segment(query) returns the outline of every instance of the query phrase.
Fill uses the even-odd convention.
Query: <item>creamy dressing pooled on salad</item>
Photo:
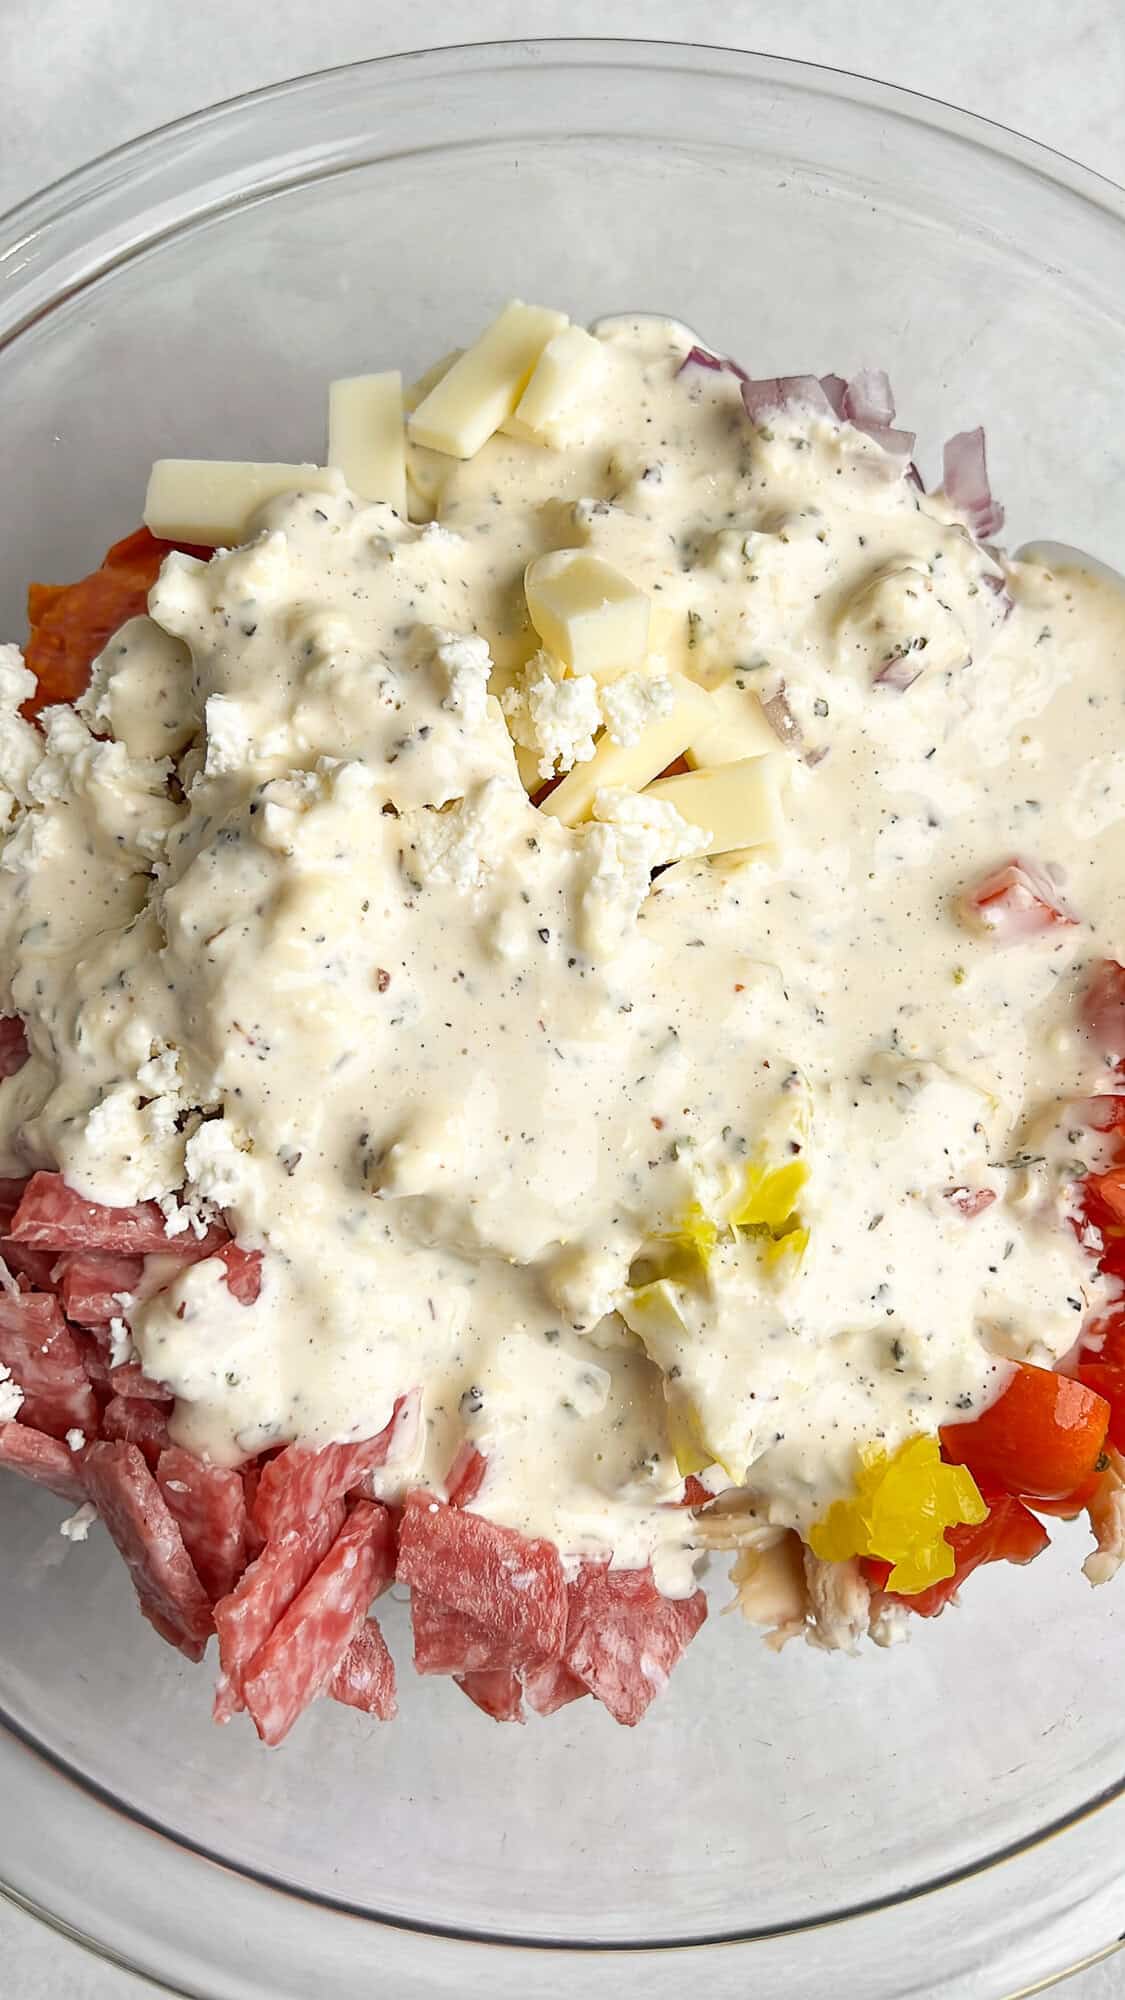
[[[412,1455],[387,1469],[387,1488],[442,1481],[463,1439],[487,1457],[479,1511],[577,1554],[604,1551],[686,1592],[701,1537],[682,1496],[689,1463],[712,1491],[745,1485],[761,1522],[805,1529],[854,1484],[857,1447],[901,1442],[990,1402],[1014,1359],[1050,1362],[1068,1352],[1103,1286],[1072,1225],[1074,1176],[1096,1164],[1097,1135],[1068,1136],[1066,1101],[1105,1082],[1075,1005],[1085,972],[1125,943],[1123,599],[1096,575],[1002,560],[853,425],[795,411],[755,428],[731,373],[682,364],[693,337],[672,322],[617,320],[598,330],[605,361],[554,450],[498,434],[464,464],[415,447],[409,471],[437,518],[415,525],[333,483],[268,502],[247,547],[166,561],[148,610],[108,643],[78,710],[49,710],[44,741],[15,715],[30,679],[7,652],[0,776],[11,803],[0,885],[8,1005],[25,1019],[33,1060],[0,1085],[0,1172],[52,1166],[91,1200],[162,1202],[174,1233],[223,1208],[240,1243],[265,1252],[257,1303],[235,1300],[219,1260],[150,1271],[124,1318],[146,1371],[176,1391],[176,1440],[225,1464],[286,1440],[368,1437],[411,1386],[422,1392]],[[701,858],[706,839],[662,796],[609,785],[574,827],[534,805],[525,787],[590,758],[602,729],[626,747],[671,710],[680,676],[775,728],[784,832],[743,854]],[[541,649],[524,601],[526,564],[561,549],[587,551],[628,578],[654,609],[647,660],[614,682],[567,672]],[[959,898],[1017,853],[1048,870],[1077,921],[1005,946],[963,917]]]

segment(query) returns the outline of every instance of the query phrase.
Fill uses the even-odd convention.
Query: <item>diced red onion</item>
[[[881,686],[900,693],[907,691],[922,675],[925,664],[920,652],[913,650],[904,650],[893,655],[885,661],[874,678],[874,685]]]
[[[714,372],[728,372],[744,383],[750,380],[748,373],[732,358],[719,356],[695,344],[685,356],[676,372],[678,376],[691,366],[699,366]]]
[[[762,713],[771,728],[785,747],[798,748],[803,744],[803,734],[801,727],[790,706],[782,683],[773,694],[760,702]]]
[[[957,434],[946,442],[943,453],[943,488],[948,499],[964,514],[973,533],[981,540],[1000,532],[1004,521],[1004,510],[993,498],[989,484],[983,427],[978,426],[974,430]]]
[[[887,373],[880,369],[866,369],[860,371],[846,382],[843,397],[843,415],[859,427],[866,429],[869,425],[884,428],[894,425],[895,403]]]
[[[842,421],[845,416],[845,398],[848,386],[844,378],[837,374],[828,374],[820,378],[820,385],[829,403],[834,415]]]
[[[742,398],[748,415],[756,424],[770,414],[802,408],[814,414],[830,416],[834,414],[830,401],[818,378],[810,375],[773,378],[743,379]]]
[[[995,1192],[989,1188],[972,1189],[964,1185],[958,1185],[945,1190],[945,1197],[964,1217],[971,1219],[993,1204],[997,1198]]]
[[[1009,589],[1006,577],[988,572],[982,572],[982,582],[997,598],[1001,613],[1001,622],[1007,619],[1014,610],[1014,600]]]

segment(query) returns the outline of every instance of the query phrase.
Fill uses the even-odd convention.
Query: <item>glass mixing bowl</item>
[[[0,1491],[0,1869],[12,1895],[109,1956],[204,2000],[366,1993],[435,1994],[679,1996],[689,1978],[722,1995],[998,1996],[1026,1989],[1113,1944],[1125,1900],[1125,1710],[1116,1698],[1125,1634],[1125,1585],[1095,1595],[1077,1574],[1084,1534],[1073,1528],[1034,1570],[994,1569],[909,1646],[848,1661],[794,1646],[777,1659],[736,1619],[714,1618],[641,1731],[624,1732],[590,1702],[527,1730],[493,1728],[448,1685],[404,1677],[402,1717],[388,1729],[324,1703],[271,1755],[243,1728],[211,1728],[208,1674],[185,1667],[138,1619],[124,1570],[99,1533],[73,1548],[57,1534],[58,1505],[6,1478]],[[632,307],[670,311],[760,373],[887,366],[931,476],[939,439],[984,417],[1012,540],[1053,533],[1113,561],[1123,546],[1125,196],[1104,181],[1004,131],[903,92],[828,71],[719,49],[598,42],[451,49],[334,71],[233,103],[142,140],[62,183],[0,224],[0,367],[4,468],[1,630],[20,635],[25,581],[78,574],[137,520],[150,459],[160,453],[308,459],[321,453],[327,380],[376,365],[417,371],[516,294],[562,305],[578,318]],[[389,1636],[407,1658],[405,1611],[393,1606]]]

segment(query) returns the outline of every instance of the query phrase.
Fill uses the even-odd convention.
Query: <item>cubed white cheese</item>
[[[472,457],[516,408],[541,353],[548,340],[568,323],[565,314],[513,300],[470,347],[455,361],[409,417],[409,434],[416,443],[461,459]]]
[[[267,501],[294,491],[341,492],[345,484],[338,468],[301,464],[179,459],[164,459],[155,461],[149,478],[143,517],[150,532],[159,537],[215,547],[233,545],[246,539],[254,513]]]
[[[769,754],[778,751],[778,738],[763,714],[757,696],[729,681],[708,692],[709,718],[693,738],[685,753],[688,762],[696,768],[710,768]]]
[[[650,615],[649,599],[624,574],[585,550],[561,550],[539,558],[528,565],[524,581],[529,617],[545,646],[576,674],[591,674],[599,680],[611,680],[643,664],[648,648]]]
[[[404,418],[401,374],[396,370],[334,380],[329,388],[328,465],[340,469],[350,490],[366,500],[387,502],[402,518],[406,518],[406,478]]]
[[[783,758],[779,755],[763,756],[670,777],[648,786],[643,796],[674,807],[682,819],[708,836],[703,852],[712,855],[777,841],[785,830],[780,794]]]
[[[604,346],[583,329],[570,324],[547,342],[513,415],[501,428],[515,437],[558,448],[576,441],[583,431],[583,404],[605,377],[607,362]]]
[[[672,704],[668,712],[651,722],[637,742],[622,746],[606,735],[599,740],[594,758],[571,771],[540,808],[545,813],[571,826],[590,816],[597,793],[613,786],[639,791],[680,756],[706,714],[706,694],[692,683],[671,674]]]
[[[0,1422],[15,1420],[24,1401],[24,1393],[21,1387],[13,1378],[9,1369],[0,1363]]]

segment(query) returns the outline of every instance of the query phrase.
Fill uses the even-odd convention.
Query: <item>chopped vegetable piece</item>
[[[943,488],[947,498],[964,514],[974,535],[985,541],[998,533],[1004,525],[1004,509],[993,499],[988,478],[983,427],[978,426],[974,430],[954,435],[945,444],[943,450]]]
[[[1115,960],[1104,960],[1095,968],[1083,996],[1082,1013],[1084,1025],[1096,1048],[1115,1064],[1125,1063],[1125,967]]]
[[[98,1407],[83,1365],[81,1352],[56,1300],[46,1294],[27,1291],[16,1296],[0,1292],[0,1360],[25,1394],[20,1413],[23,1422],[54,1437],[64,1439],[68,1430],[78,1427],[93,1436],[98,1430]]]
[[[1106,1401],[1082,1383],[1048,1370],[1019,1362],[998,1398],[972,1422],[947,1425],[941,1431],[943,1449],[951,1460],[1012,1493],[1050,1498],[1073,1493],[1091,1474],[1104,1445],[1110,1414]]]
[[[392,1720],[397,1712],[395,1666],[380,1627],[374,1618],[368,1617],[360,1626],[330,1680],[327,1691],[331,1698],[385,1721]]]
[[[1050,873],[1027,859],[1014,859],[996,870],[961,898],[959,908],[964,921],[971,927],[989,934],[1000,944],[1011,944],[1062,926],[1074,926],[1079,920],[1068,907]]]
[[[1077,1379],[1104,1400],[1109,1405],[1108,1440],[1118,1451],[1125,1450],[1125,1366],[1092,1358],[1082,1360],[1077,1370]]]
[[[972,1219],[993,1204],[997,1197],[994,1191],[986,1188],[972,1189],[966,1186],[957,1186],[945,1190],[945,1198],[967,1219]]]
[[[145,1617],[163,1637],[194,1661],[201,1659],[213,1624],[209,1600],[186,1550],[180,1530],[139,1450],[131,1443],[104,1441],[89,1445],[83,1456],[83,1472],[87,1493],[128,1566]]]
[[[892,1456],[874,1445],[861,1452],[855,1498],[834,1502],[827,1515],[810,1529],[807,1540],[815,1555],[826,1561],[844,1561],[854,1557],[881,1557],[890,1562],[889,1589],[910,1596],[953,1575],[956,1557],[944,1531],[962,1524],[975,1525],[986,1520],[987,1507],[972,1477],[959,1467],[942,1464],[937,1438],[921,1435],[910,1439]]]
[[[407,1494],[400,1528],[398,1578],[424,1594],[479,1621],[490,1632],[519,1645],[526,1660],[556,1657],[561,1652],[567,1615],[567,1599],[558,1552],[550,1542],[527,1539],[515,1531],[416,1491]]]
[[[1021,1565],[1030,1562],[1049,1544],[1046,1530],[1017,1498],[999,1491],[989,1491],[987,1519],[980,1523],[949,1527],[946,1534],[954,1558],[951,1575],[921,1591],[910,1594],[888,1593],[923,1618],[936,1616],[952,1599],[968,1576],[980,1565],[1004,1559]],[[885,1590],[890,1576],[889,1564],[868,1561],[863,1566],[870,1582]]]
[[[706,1598],[700,1589],[681,1601],[664,1598],[655,1587],[650,1570],[613,1570],[605,1563],[583,1562],[576,1581],[568,1587],[568,1609],[564,1663],[624,1727],[639,1722],[707,1616]]]
[[[376,1502],[358,1501],[322,1561],[281,1617],[243,1676],[243,1698],[262,1741],[273,1747],[280,1743],[308,1704],[327,1688],[358,1631],[375,1590],[394,1573],[393,1530],[388,1510]]]
[[[476,1671],[457,1677],[457,1684],[475,1705],[497,1722],[523,1722],[522,1703],[522,1688],[518,1675],[510,1669]]]
[[[212,1604],[230,1593],[246,1565],[246,1499],[241,1475],[237,1470],[204,1463],[181,1447],[171,1446],[162,1451],[156,1467],[157,1480],[170,1511],[179,1526],[187,1550]]]
[[[1086,1186],[1098,1196],[1115,1220],[1125,1224],[1125,1166],[1112,1168],[1103,1174],[1087,1176]]]
[[[76,1504],[86,1500],[86,1491],[80,1459],[67,1444],[22,1422],[8,1421],[0,1423],[0,1467],[6,1467],[45,1487],[62,1499]]]

